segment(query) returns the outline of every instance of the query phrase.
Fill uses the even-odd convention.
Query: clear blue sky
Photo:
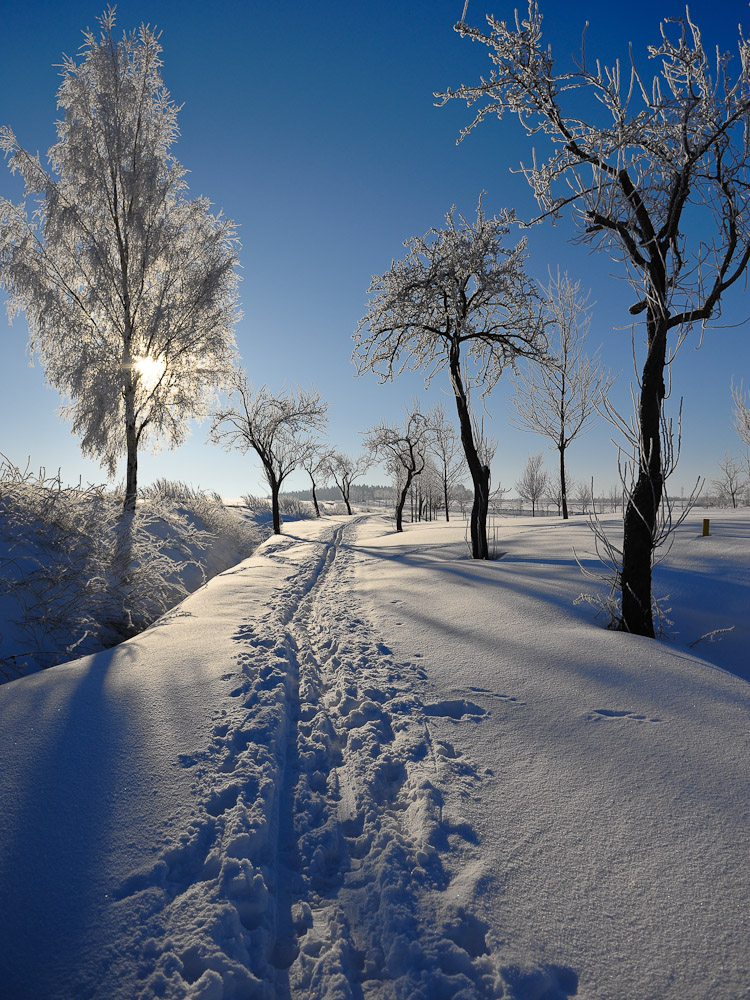
[[[462,82],[474,83],[490,68],[486,50],[453,32],[464,0],[331,0],[214,1],[210,4],[168,0],[125,0],[117,5],[118,31],[146,22],[162,30],[164,81],[181,109],[181,137],[173,151],[188,170],[191,195],[204,195],[241,227],[243,319],[235,332],[243,361],[255,383],[316,385],[330,405],[330,441],[343,450],[359,451],[362,431],[381,419],[399,419],[413,394],[429,405],[441,397],[442,381],[425,395],[420,376],[402,376],[394,385],[380,386],[372,375],[356,379],[350,361],[352,332],[364,311],[369,280],[403,254],[402,241],[441,224],[451,204],[470,216],[483,189],[486,212],[514,206],[520,216],[532,216],[535,205],[524,180],[508,171],[531,151],[514,120],[488,122],[457,147],[457,135],[471,114],[459,101],[435,108],[432,93]],[[22,145],[44,154],[53,141],[60,53],[74,53],[102,10],[97,4],[43,0],[12,3],[2,3],[3,58],[0,62],[0,123],[12,125]],[[717,475],[716,458],[740,447],[731,425],[730,379],[750,379],[750,346],[747,335],[750,301],[743,286],[727,294],[722,323],[737,325],[708,332],[699,351],[697,333],[689,337],[673,367],[673,397],[685,396],[682,459],[669,490]],[[65,481],[105,481],[98,464],[83,459],[68,425],[58,422],[59,396],[45,385],[42,367],[28,367],[24,317],[10,325],[0,316],[2,363],[0,367],[0,450],[17,463],[61,471]],[[627,308],[634,298],[607,257],[570,244],[571,222],[531,231],[529,271],[541,280],[559,266],[589,289],[596,303],[590,343],[620,377],[615,400],[627,409],[632,368]],[[659,18],[685,12],[675,0],[633,0],[626,6],[581,0],[542,2],[548,39],[559,61],[577,50],[586,20],[588,56],[626,59],[629,39],[642,66],[647,43],[657,41]],[[179,451],[140,455],[140,484],[166,475],[233,496],[263,490],[256,461],[208,445],[203,424]],[[490,433],[499,441],[492,480],[512,487],[530,453],[545,450],[551,468],[555,458],[544,439],[510,426],[506,395],[511,379],[504,375],[488,404]],[[612,429],[602,421],[568,453],[573,476],[591,478],[603,492],[616,481],[616,451],[610,440]],[[689,7],[708,44],[735,49],[739,21],[750,34],[750,15],[745,0],[700,0]],[[514,5],[503,0],[470,0],[467,21],[480,25],[487,11],[510,18]],[[18,199],[19,184],[2,165],[0,195]],[[306,477],[295,474],[288,487],[305,488]]]

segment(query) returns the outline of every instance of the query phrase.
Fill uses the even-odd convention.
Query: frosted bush
[[[252,494],[244,494],[242,498],[244,505],[249,511],[255,514],[259,513],[264,514],[271,511],[270,499],[258,497]]]
[[[310,504],[294,496],[287,494],[279,494],[279,509],[285,520],[292,520],[309,519],[314,516],[314,512]],[[245,508],[261,523],[271,519],[272,513],[272,506],[269,498],[262,498],[251,494],[247,494],[242,497]]]
[[[294,496],[281,494],[279,500],[280,509],[285,518],[294,520],[309,519],[313,518],[314,512],[310,504]]]
[[[147,502],[171,502],[198,529],[211,535],[214,543],[210,548],[210,557],[203,568],[209,578],[250,555],[262,539],[256,525],[252,524],[235,509],[227,507],[217,492],[200,490],[179,481],[160,479],[140,493]]]
[[[63,487],[59,477],[30,473],[5,460],[0,465],[0,674],[7,679],[111,646],[141,631],[213,575],[249,555],[258,543],[258,533],[234,512],[226,510],[217,495],[163,482],[145,493],[134,514],[122,515],[122,496],[98,486]]]

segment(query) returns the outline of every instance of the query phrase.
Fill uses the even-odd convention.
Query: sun
[[[162,360],[146,356],[135,360],[133,367],[139,375],[142,383],[146,389],[152,389],[157,385],[163,374],[166,366]]]

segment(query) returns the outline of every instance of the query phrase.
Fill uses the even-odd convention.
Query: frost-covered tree
[[[729,453],[725,453],[717,463],[721,472],[721,476],[713,480],[713,485],[716,491],[719,503],[737,509],[739,498],[746,485],[740,461]]]
[[[248,381],[244,370],[236,369],[231,376],[230,385],[231,391],[227,405],[217,409],[213,416],[210,432],[211,441],[221,444],[228,450],[236,448],[244,454],[253,449],[260,460],[271,494],[273,526],[274,533],[281,534],[281,522],[279,496],[282,484],[292,471],[301,464],[307,452],[308,441],[302,436],[324,427],[327,419],[327,405],[316,390],[307,391],[286,387],[277,394],[272,393],[265,385],[256,390]]]
[[[577,504],[582,513],[588,513],[589,507],[594,505],[593,485],[593,481],[589,481],[581,480],[575,487],[572,494],[574,502]]]
[[[509,249],[502,245],[515,219],[510,211],[486,219],[480,200],[475,224],[451,210],[447,215],[445,227],[405,241],[409,253],[382,275],[374,277],[369,288],[368,310],[356,329],[353,357],[359,374],[371,370],[384,381],[391,380],[407,368],[424,371],[427,385],[440,371],[447,369],[457,408],[462,444],[475,491],[471,518],[472,557],[489,559],[486,527],[489,495],[490,467],[482,461],[473,431],[470,394],[473,387],[485,395],[494,387],[506,366],[513,365],[519,356],[539,356],[546,344],[537,311],[538,296],[525,271],[526,240]]]
[[[537,504],[545,496],[549,482],[549,475],[543,467],[543,452],[529,457],[520,478],[516,483],[516,489],[520,498],[531,503],[532,507],[532,516],[535,516]]]
[[[385,422],[380,423],[366,433],[365,444],[373,459],[385,461],[386,466],[393,476],[396,486],[396,504],[395,509],[396,531],[403,532],[403,510],[412,482],[424,470],[427,456],[428,438],[428,422],[415,403],[411,410],[407,409],[406,419],[402,427],[392,425]]]
[[[664,21],[659,41],[647,51],[659,68],[650,82],[643,77],[632,60],[624,72],[619,62],[609,67],[590,59],[584,48],[579,59],[559,69],[542,37],[542,18],[537,0],[529,0],[527,16],[510,24],[488,15],[486,32],[460,21],[455,30],[486,47],[493,64],[492,72],[478,84],[447,91],[440,99],[460,98],[478,110],[462,137],[487,118],[512,113],[535,143],[532,165],[522,168],[541,209],[540,219],[557,216],[571,207],[582,242],[606,251],[620,264],[636,295],[630,314],[645,317],[645,350],[639,379],[637,476],[625,512],[621,573],[622,605],[621,628],[637,634],[654,637],[651,580],[654,549],[661,532],[659,517],[664,490],[664,447],[660,436],[667,381],[664,370],[690,327],[719,317],[722,295],[744,275],[750,256],[750,45],[740,33],[737,72],[731,73],[730,55],[717,52],[713,60],[690,16]]]
[[[559,516],[562,516],[563,510],[563,505],[562,482],[559,476],[550,476],[543,495],[545,500],[555,505]],[[576,482],[566,469],[565,472],[565,479],[566,497],[572,497],[577,487]]]
[[[7,291],[10,316],[25,311],[30,335],[30,350],[42,360],[48,381],[66,400],[63,412],[81,439],[83,453],[99,459],[113,476],[119,456],[126,455],[125,509],[134,510],[137,486],[137,452],[144,444],[178,446],[188,434],[189,418],[205,416],[216,387],[224,383],[234,358],[233,325],[237,317],[237,240],[233,224],[210,213],[208,200],[186,198],[185,170],[169,151],[178,136],[177,109],[161,81],[161,45],[148,26],[115,40],[113,9],[101,18],[101,37],[87,30],[80,60],[64,57],[58,99],[57,141],[48,151],[48,167],[20,146],[10,127],[0,128],[0,144],[12,170],[22,176],[33,211],[0,199],[0,278]]]
[[[459,436],[454,426],[447,418],[443,404],[439,403],[428,413],[429,439],[429,447],[437,462],[437,474],[440,480],[446,521],[449,521],[449,511],[451,496],[454,487],[460,480],[466,469]]]
[[[357,478],[361,478],[370,466],[370,460],[367,454],[362,454],[355,459],[343,452],[333,451],[329,455],[324,467],[329,476],[333,479],[342,496],[348,515],[352,514],[351,502],[350,500],[352,487]]]
[[[329,448],[316,439],[310,438],[303,445],[304,452],[299,465],[309,476],[311,483],[312,500],[317,518],[321,518],[321,513],[316,490],[318,486],[324,485],[329,477],[328,466],[332,452]]]
[[[613,513],[615,513],[623,504],[623,490],[621,485],[613,484],[610,487],[606,495],[606,500],[609,504]]]
[[[732,399],[734,406],[734,426],[740,438],[747,447],[750,448],[750,395],[744,391],[742,381],[737,386],[732,381],[731,390]]]
[[[591,311],[587,296],[581,293],[580,282],[572,282],[566,273],[561,276],[559,271],[556,278],[551,278],[546,291],[545,310],[550,341],[548,359],[542,364],[531,361],[520,367],[515,380],[515,392],[511,402],[517,414],[519,426],[550,438],[559,455],[559,488],[562,517],[568,519],[566,464],[566,451],[573,440],[586,432],[601,400],[605,398],[614,380],[595,357],[591,358],[584,353],[586,339],[590,329]]]
[[[433,520],[444,505],[444,493],[440,473],[431,455],[427,453],[425,460],[425,465],[422,471],[412,484],[412,492],[416,486],[417,498],[417,509],[419,519]]]

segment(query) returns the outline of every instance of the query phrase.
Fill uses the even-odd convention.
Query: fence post
[[[702,538],[710,535],[709,527],[710,523],[710,519],[704,517],[703,521],[702,532]]]

